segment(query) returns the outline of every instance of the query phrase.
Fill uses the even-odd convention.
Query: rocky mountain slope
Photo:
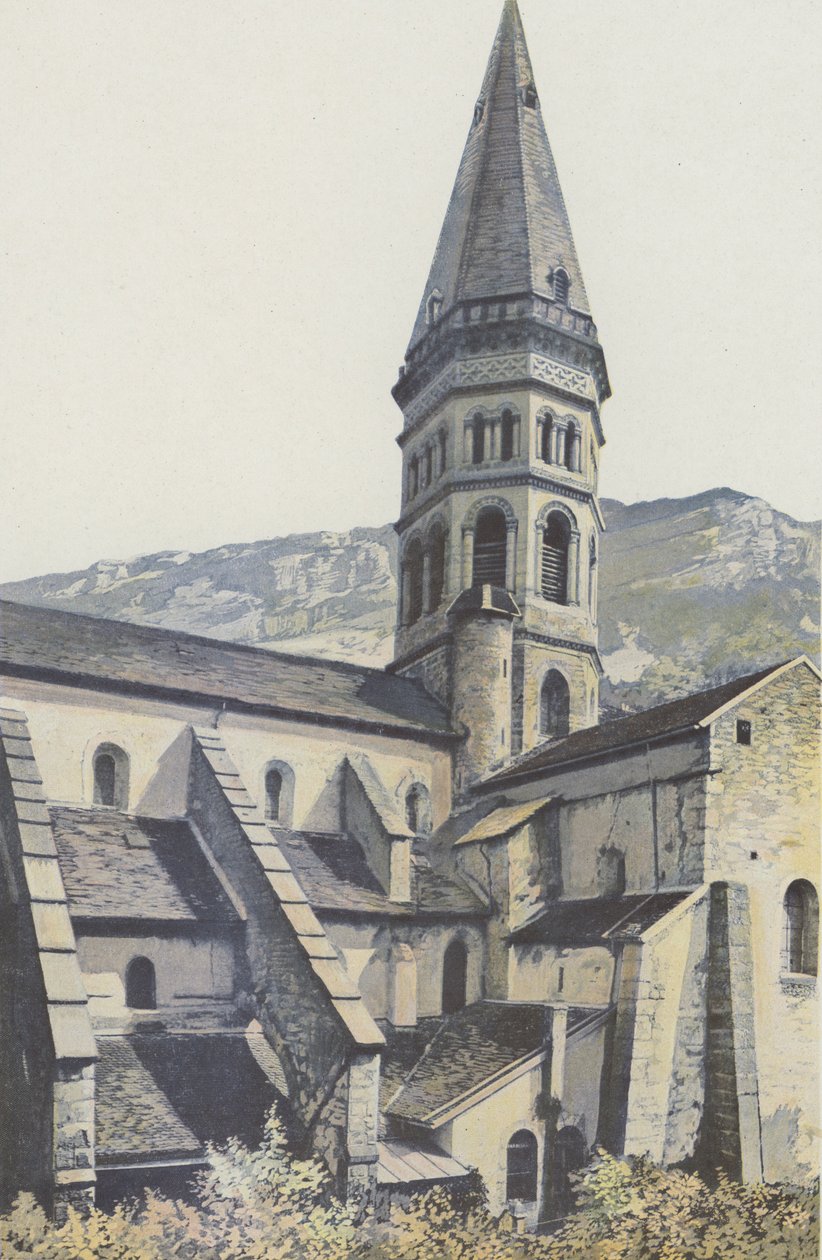
[[[639,708],[802,652],[819,656],[820,524],[796,522],[762,501],[728,489],[718,489],[688,498],[626,505],[613,500],[602,501],[608,529],[602,550],[600,574],[600,645],[606,672],[603,700]],[[335,534],[323,532],[221,547],[201,554],[167,552],[121,561],[101,561],[86,570],[0,584],[0,597],[294,651],[377,665],[390,660],[396,595],[396,537],[391,526]]]

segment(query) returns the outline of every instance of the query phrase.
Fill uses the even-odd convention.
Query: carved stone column
[[[553,462],[559,465],[564,465],[566,457],[566,428],[555,427],[554,431],[555,439],[555,457]]]
[[[574,428],[571,450],[571,470],[575,472],[579,472],[581,467],[581,435],[578,429]]]
[[[579,564],[580,536],[577,531],[571,531],[568,548],[568,604],[579,604]]]
[[[472,585],[473,569],[474,534],[473,529],[468,527],[464,527],[462,539],[462,589],[467,589]]]
[[[430,550],[427,546],[423,553],[422,568],[423,602],[423,612],[427,613],[431,611],[431,555]]]
[[[516,589],[517,578],[516,567],[517,522],[513,521],[508,523],[506,538],[506,588],[513,593]]]

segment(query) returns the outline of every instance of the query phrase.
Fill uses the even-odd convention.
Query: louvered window
[[[559,268],[554,272],[553,285],[553,295],[555,300],[560,303],[567,304],[569,295],[570,279],[568,274],[563,268]]]
[[[541,562],[541,590],[544,598],[562,604],[567,603],[569,526],[564,517],[554,512],[549,518],[543,536]]]
[[[502,588],[506,588],[506,540],[507,528],[505,516],[501,510],[493,508],[481,512],[477,521],[474,538],[473,575],[473,586],[488,584]]]
[[[508,410],[502,413],[501,434],[501,459],[504,461],[509,461],[514,458],[515,453],[514,449],[515,423],[513,415]]]

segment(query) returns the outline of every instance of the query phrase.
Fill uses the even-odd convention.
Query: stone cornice
[[[454,470],[443,478],[435,493],[402,514],[394,527],[396,533],[400,535],[413,526],[432,509],[442,503],[451,493],[523,486],[547,491],[591,506],[601,530],[606,529],[596,493],[590,488],[575,485],[548,475],[543,475],[530,466],[517,472],[500,473],[479,472],[474,476],[466,475],[464,470],[457,476]]]
[[[514,642],[530,642],[542,645],[556,647],[576,652],[584,652],[590,656],[600,676],[604,676],[604,669],[599,652],[595,645],[575,640],[540,634],[526,629],[514,628]]]
[[[411,361],[407,362],[392,393],[411,426],[420,418],[415,413],[420,397],[440,376],[458,363],[485,358],[496,358],[521,355],[545,357],[564,369],[585,374],[590,380],[590,396],[595,408],[611,394],[603,354],[597,342],[540,319],[520,317],[511,321],[463,325],[433,330]],[[425,403],[428,412],[436,402]],[[522,372],[513,374],[513,379],[518,379]],[[598,414],[595,421],[599,429]]]

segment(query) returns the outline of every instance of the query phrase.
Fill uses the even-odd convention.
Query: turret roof
[[[428,306],[432,293],[442,299],[442,314],[459,301],[530,292],[552,296],[552,271],[563,267],[570,280],[568,302],[576,311],[591,314],[568,217],[535,86],[533,72],[516,0],[506,0],[472,123],[411,340],[412,347],[424,334],[428,325]]]

